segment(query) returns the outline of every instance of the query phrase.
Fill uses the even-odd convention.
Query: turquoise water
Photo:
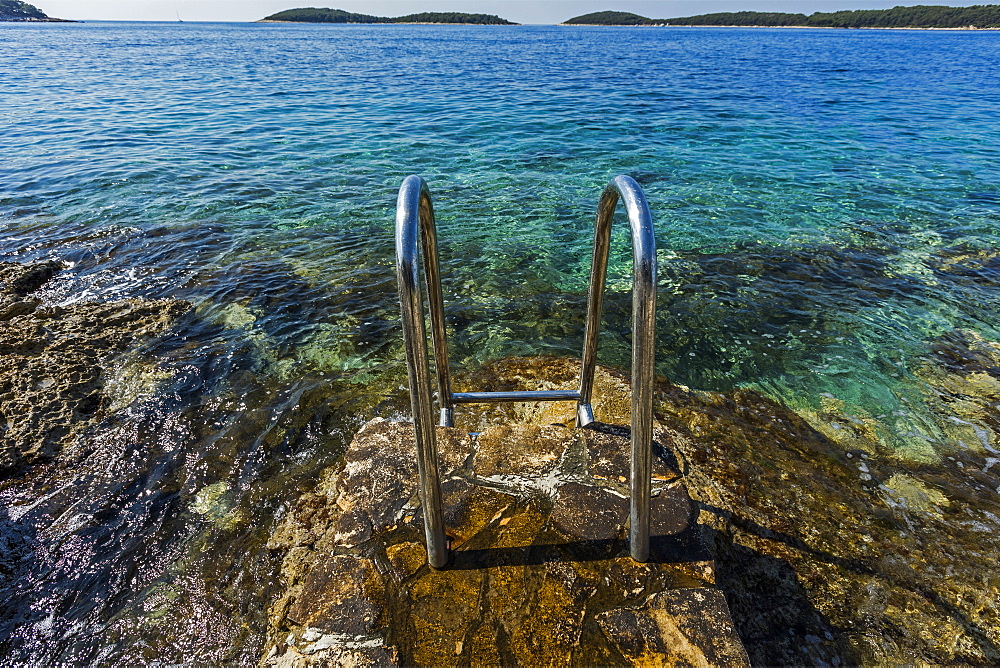
[[[276,517],[317,468],[334,460],[361,421],[405,407],[392,248],[394,196],[403,177],[414,172],[428,180],[435,199],[455,369],[513,354],[579,355],[593,213],[601,189],[614,174],[630,173],[643,185],[652,208],[660,250],[657,370],[672,381],[702,390],[758,389],[804,412],[819,410],[825,397],[878,423],[881,440],[904,457],[940,457],[946,447],[921,375],[939,337],[959,328],[996,341],[1000,331],[1000,33],[873,31],[95,23],[56,25],[0,25],[0,259],[59,259],[73,263],[44,293],[53,303],[135,296],[187,298],[196,313],[153,352],[167,357],[167,380],[155,391],[121,390],[129,412],[93,439],[116,465],[45,473],[0,487],[20,535],[43,557],[3,590],[10,604],[0,620],[10,655],[58,661],[183,656],[248,659],[260,645],[260,616],[277,563],[260,545]],[[622,219],[612,262],[602,362],[628,366],[629,253]],[[195,612],[212,621],[212,632],[189,620]]]

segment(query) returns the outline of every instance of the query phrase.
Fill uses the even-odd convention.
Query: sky
[[[585,13],[604,10],[628,11],[652,18],[667,18],[715,12],[748,10],[810,13],[848,9],[882,9],[898,5],[935,4],[962,6],[977,4],[972,0],[967,2],[942,0],[636,0],[480,0],[28,0],[51,17],[80,20],[175,21],[179,15],[183,21],[254,21],[282,10],[308,6],[327,7],[380,16],[396,16],[425,11],[457,11],[495,14],[514,22],[530,24],[554,24]]]

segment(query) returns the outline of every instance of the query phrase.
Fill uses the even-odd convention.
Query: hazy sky
[[[633,12],[654,18],[665,18],[721,11],[753,10],[799,12],[806,13],[844,9],[872,9],[887,8],[897,5],[927,4],[926,0],[810,0],[806,2],[789,0],[455,0],[28,0],[52,17],[84,20],[129,20],[174,21],[177,16],[186,21],[254,21],[281,10],[307,6],[328,7],[375,15],[394,16],[423,11],[459,11],[495,14],[519,23],[557,23],[583,13],[608,9]],[[933,4],[960,6],[975,4],[971,1],[934,0]]]

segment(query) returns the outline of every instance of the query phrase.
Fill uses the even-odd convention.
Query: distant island
[[[969,7],[929,6],[896,7],[884,10],[850,10],[834,12],[818,12],[810,14],[744,11],[706,14],[687,17],[664,19],[652,19],[628,12],[608,11],[596,12],[568,19],[562,25],[667,26],[720,26],[775,27],[854,28],[992,29],[1000,28],[1000,5],[978,5]]]
[[[44,12],[34,6],[19,0],[0,0],[0,22],[75,22],[68,20],[48,17]]]
[[[518,25],[495,15],[451,12],[426,12],[397,17],[382,17],[348,12],[343,10],[318,8],[302,8],[283,11],[266,17],[258,22],[330,23],[337,24],[402,24],[406,23],[431,24],[514,25]]]

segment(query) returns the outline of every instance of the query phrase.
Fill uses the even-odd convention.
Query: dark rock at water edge
[[[29,265],[24,265],[16,263],[0,263],[0,289],[4,293],[22,297],[39,289],[57,273],[63,269],[63,265],[55,261],[46,261],[46,262]]]
[[[185,302],[174,300],[152,300],[133,299],[103,303],[80,302],[64,306],[47,305],[34,293],[62,269],[61,263],[51,261],[32,265],[5,262],[0,264],[0,446],[0,471],[7,475],[27,465],[51,459],[98,421],[110,402],[105,390],[108,373],[116,357],[144,338],[161,334],[190,306]]]

